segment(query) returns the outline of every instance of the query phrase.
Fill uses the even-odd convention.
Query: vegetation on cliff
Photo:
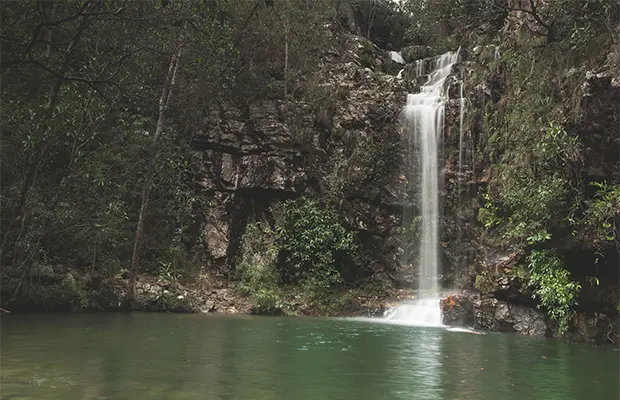
[[[331,132],[328,119],[318,115],[327,112],[314,98],[319,82],[311,81],[327,47],[338,44],[332,38],[341,5],[331,1],[171,1],[84,1],[2,2],[2,207],[2,306],[19,307],[42,295],[41,288],[62,288],[62,282],[77,278],[80,299],[93,297],[102,280],[130,279],[126,299],[131,306],[140,273],[158,277],[164,287],[172,281],[194,282],[204,275],[218,275],[227,269],[234,272],[238,243],[248,221],[245,211],[253,196],[277,196],[265,199],[268,207],[278,202],[278,189],[261,192],[254,182],[219,182],[212,186],[203,184],[212,170],[222,167],[208,158],[234,156],[238,172],[252,155],[268,158],[274,152],[260,142],[276,133],[259,131],[249,114],[265,99],[279,101],[283,110],[293,103],[310,104],[318,128]],[[245,151],[221,138],[215,150],[202,150],[196,140],[202,130],[213,131],[205,122],[214,114],[226,116],[226,104],[238,105],[247,130],[242,140],[254,141],[256,147]],[[210,210],[222,206],[224,196],[234,204],[225,234],[229,236],[225,267],[213,254],[220,250],[208,247]],[[333,276],[331,256],[343,243],[320,244],[335,247],[300,261],[302,241],[286,242],[295,236],[283,235],[283,249],[295,265],[320,260],[322,273]],[[312,125],[287,115],[291,122],[294,151],[321,152],[312,141]],[[83,308],[89,301],[61,300],[62,308]],[[298,196],[303,193],[282,191],[285,197]]]
[[[140,272],[158,275],[164,269],[175,271],[175,277],[196,277],[202,267],[201,251],[205,211],[214,203],[213,193],[198,185],[191,140],[207,114],[224,101],[252,101],[251,96],[290,95],[298,88],[300,78],[313,64],[312,50],[321,45],[322,24],[330,18],[323,14],[323,3],[286,2],[275,7],[269,2],[244,2],[192,1],[173,2],[88,0],[84,1],[2,2],[2,239],[2,301],[5,306],[38,294],[38,283],[47,286],[60,282],[66,272],[109,278],[129,273],[132,280],[128,297],[132,296],[133,281]],[[49,271],[42,281],[39,269]]]
[[[482,193],[484,201],[478,215],[486,230],[487,243],[492,246],[507,246],[525,251],[524,264],[528,266],[535,297],[559,325],[559,333],[565,332],[578,300],[581,285],[599,284],[597,273],[606,275],[605,286],[613,290],[615,273],[586,266],[567,265],[562,254],[569,248],[580,248],[610,259],[607,268],[617,263],[618,230],[614,228],[620,215],[620,210],[614,196],[619,186],[618,151],[607,152],[606,146],[617,141],[619,127],[612,122],[617,114],[617,106],[609,104],[592,106],[583,101],[590,96],[616,96],[610,83],[614,76],[606,58],[614,53],[619,38],[617,30],[619,13],[618,5],[608,1],[558,2],[537,3],[539,8],[529,8],[524,19],[512,23],[522,23],[521,31],[506,32],[500,47],[502,57],[478,66],[479,70],[471,83],[484,85],[492,91],[484,104],[483,124],[484,131],[478,142],[478,162],[489,178]],[[608,86],[599,93],[587,92],[593,70],[602,75]],[[608,124],[602,133],[594,121],[586,121],[583,114],[593,112]],[[601,142],[595,143],[592,136],[602,134]],[[570,268],[579,276],[572,278]]]
[[[462,81],[468,98],[466,124],[468,160],[457,184],[446,186],[446,216],[467,222],[458,237],[444,226],[446,276],[454,273],[461,263],[459,241],[481,237],[468,261],[464,288],[474,288],[474,283],[518,275],[533,286],[532,294],[564,333],[575,309],[586,305],[583,294],[595,286],[612,293],[617,282],[617,262],[620,251],[620,180],[618,136],[620,9],[615,0],[481,1],[445,0],[187,1],[98,0],[2,2],[2,82],[1,271],[3,307],[37,307],[56,302],[64,309],[87,308],[98,302],[135,302],[133,289],[153,277],[161,287],[155,298],[168,309],[184,308],[187,296],[169,293],[177,285],[202,287],[208,277],[240,282],[239,292],[249,295],[258,313],[285,309],[289,287],[299,287],[303,301],[324,309],[335,308],[331,291],[375,278],[369,288],[394,278],[398,250],[412,245],[399,243],[402,181],[399,166],[398,112],[408,86],[394,78],[401,66],[380,54],[408,47],[408,60],[462,47],[465,61],[455,76]],[[513,264],[503,270],[485,257],[496,249],[516,254]],[[446,182],[455,163],[456,148],[446,151]],[[613,293],[591,307],[619,303]]]

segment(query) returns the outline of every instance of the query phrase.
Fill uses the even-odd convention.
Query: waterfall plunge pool
[[[244,399],[321,399],[363,400],[368,399],[463,399],[490,400],[555,399],[614,400],[618,398],[619,352],[611,347],[593,347],[554,340],[536,339],[507,334],[470,335],[439,328],[380,324],[346,319],[298,317],[262,317],[179,314],[67,314],[24,315],[10,314],[2,316],[0,385],[0,398],[5,399],[120,399]]]

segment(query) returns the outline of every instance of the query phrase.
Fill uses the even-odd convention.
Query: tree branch
[[[545,34],[539,32],[535,32],[535,33],[546,36],[551,32],[551,25],[542,19],[535,4],[535,0],[529,0],[530,8],[515,7],[505,6],[499,5],[496,0],[493,4],[494,7],[500,10],[504,10],[509,12],[513,12],[515,11],[519,12],[523,12],[533,17],[535,21],[545,29],[548,32]]]
[[[117,16],[125,9],[121,8],[115,12],[87,12],[92,6],[93,10],[98,5],[104,4],[102,0],[87,0],[82,6],[76,14],[61,19],[53,22],[42,22],[35,27],[31,41],[26,47],[25,53],[29,52],[34,44],[38,39],[39,34],[42,29],[47,27],[56,26],[66,23],[81,17],[91,17],[105,15]]]
[[[241,39],[243,34],[251,19],[255,14],[261,2],[261,0],[257,0],[252,10],[246,19],[237,35],[235,40],[233,43],[233,48],[237,47]]]

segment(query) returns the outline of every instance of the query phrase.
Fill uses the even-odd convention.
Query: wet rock
[[[501,57],[500,50],[499,46],[493,45],[488,45],[484,46],[475,46],[472,50],[468,55],[469,57],[474,58],[479,62],[483,63],[495,60],[499,60]]]
[[[110,281],[104,281],[91,297],[92,297],[92,303],[91,308],[98,310],[114,311],[120,309],[123,300],[126,296],[126,292],[124,286],[115,283]]]
[[[513,322],[513,327],[515,331],[521,334],[531,336],[546,336],[548,331],[546,320],[544,313],[536,309],[516,305],[509,308],[509,314],[506,319],[508,323]]]
[[[548,330],[544,313],[536,309],[513,304],[504,301],[500,301],[494,298],[477,300],[473,302],[474,324],[474,328],[484,330],[504,332],[516,332],[520,334],[531,336],[547,336]]]
[[[569,340],[579,342],[602,343],[608,343],[620,345],[620,317],[617,315],[611,315],[600,313],[587,313],[579,312],[574,315],[569,324],[569,331],[563,337]],[[555,331],[553,336],[557,336],[557,331]]]
[[[272,307],[260,307],[255,305],[250,308],[249,313],[253,315],[260,315],[279,316],[284,314],[284,313],[281,307],[274,306]],[[237,311],[233,306],[229,312],[236,313],[237,313]]]
[[[201,308],[201,312],[205,313],[214,312],[217,310],[216,304],[215,301],[209,300],[207,300]]]
[[[405,66],[402,76],[404,80],[409,81],[414,81],[417,85],[423,84],[426,80],[426,75],[430,73],[435,67],[435,57],[429,57],[421,60],[418,60],[414,63],[410,63]]]
[[[443,324],[450,326],[468,327],[474,325],[474,313],[472,300],[469,296],[463,295],[456,295],[454,296],[450,296],[440,301],[440,305],[442,312]]]
[[[433,56],[435,53],[434,49],[428,46],[417,45],[414,45],[403,48],[400,52],[405,62],[410,63],[416,60],[422,59]]]
[[[397,75],[399,71],[403,69],[405,65],[394,60],[389,58],[385,58],[383,61],[383,71],[391,75]]]

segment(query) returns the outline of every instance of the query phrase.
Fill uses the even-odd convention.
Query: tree
[[[135,290],[135,283],[140,261],[141,246],[143,238],[145,221],[148,210],[152,184],[159,153],[160,140],[167,122],[168,113],[170,108],[171,98],[175,89],[180,71],[180,67],[182,60],[185,36],[182,31],[180,35],[179,42],[176,53],[174,53],[170,61],[168,72],[166,79],[163,85],[159,103],[159,110],[158,117],[153,136],[151,150],[151,157],[146,175],[144,179],[142,190],[142,197],[135,237],[131,262],[128,294],[126,300],[129,306],[133,303]],[[184,22],[184,31],[188,23]]]
[[[91,0],[84,2],[2,2],[2,63],[0,67],[3,117],[0,121],[2,133],[1,227],[3,282],[12,277],[23,278],[39,266],[53,267],[59,272],[70,270],[82,273],[112,275],[119,273],[132,257],[132,220],[139,221],[140,209],[144,204],[140,245],[149,248],[149,268],[153,268],[150,260],[170,257],[169,246],[178,246],[177,231],[182,232],[196,220],[185,208],[196,209],[195,203],[200,200],[182,170],[191,132],[206,107],[204,100],[224,91],[234,57],[231,45],[233,29],[210,2],[176,2],[163,7],[148,0]],[[182,80],[179,72],[179,20],[188,21],[188,40],[182,48],[187,57],[186,73]],[[175,102],[162,86],[171,83],[169,71],[177,71],[174,86],[181,88]],[[145,175],[153,176],[149,202],[139,189],[145,181]],[[151,126],[155,127],[158,144],[146,133]],[[158,225],[153,222],[169,220],[176,223]],[[21,284],[12,288],[16,296],[21,291]],[[169,110],[175,107],[179,109],[171,119]],[[153,99],[164,98],[163,107]],[[160,154],[163,161],[152,166]],[[145,218],[147,204],[151,215]],[[170,135],[161,134],[167,128]]]

